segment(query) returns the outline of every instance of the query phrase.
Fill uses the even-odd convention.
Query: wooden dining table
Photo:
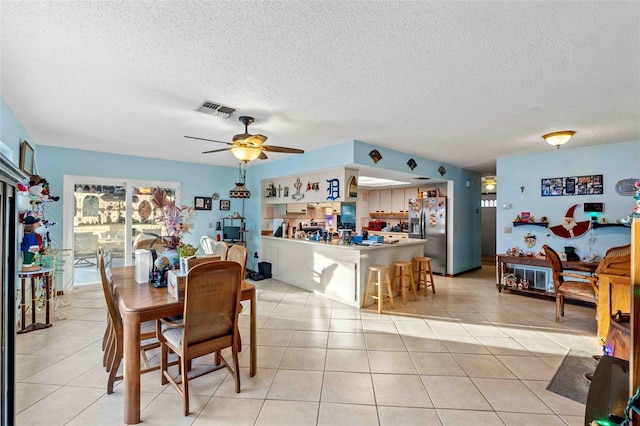
[[[124,346],[123,350],[124,364],[124,413],[123,420],[125,424],[136,424],[140,422],[140,324],[146,321],[183,314],[184,306],[184,299],[178,300],[172,297],[165,288],[155,288],[151,283],[138,283],[135,279],[135,266],[111,268],[116,296],[124,327]],[[241,301],[250,300],[250,376],[255,376],[257,369],[257,361],[256,290],[255,286],[243,281],[241,293]]]

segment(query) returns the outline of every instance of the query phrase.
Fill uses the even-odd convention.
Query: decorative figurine
[[[35,258],[42,248],[42,235],[47,233],[47,229],[40,221],[40,219],[33,216],[28,216],[23,220],[24,228],[24,233],[21,245],[21,250],[23,253],[23,262],[22,271],[26,272],[33,271],[37,271],[41,269],[41,267],[35,265]]]

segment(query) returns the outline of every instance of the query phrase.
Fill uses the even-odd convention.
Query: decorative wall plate
[[[615,186],[615,189],[618,194],[622,196],[635,196],[636,192],[635,184],[640,178],[627,178],[629,179],[624,179],[617,182]]]
[[[212,196],[212,200],[219,200],[219,193],[214,193]]]

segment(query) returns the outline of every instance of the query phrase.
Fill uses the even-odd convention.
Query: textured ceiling
[[[1,95],[37,144],[76,148],[220,165],[236,165],[230,152],[203,155],[199,152],[225,146],[183,138],[188,135],[227,141],[243,130],[237,116],[250,114],[257,120],[248,131],[269,136],[267,143],[310,150],[355,139],[493,175],[497,158],[555,149],[542,142],[541,134],[569,128],[578,132],[565,149],[640,139],[640,2],[441,2],[357,1],[105,2],[0,2],[1,27]],[[237,113],[227,120],[194,111],[205,98],[239,108]],[[271,159],[283,158],[287,154],[269,154]]]

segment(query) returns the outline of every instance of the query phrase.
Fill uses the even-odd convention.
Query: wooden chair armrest
[[[184,324],[183,322],[177,323],[178,322],[173,322],[166,318],[160,318],[157,323],[158,325],[161,323],[165,325],[170,328],[184,328]]]

